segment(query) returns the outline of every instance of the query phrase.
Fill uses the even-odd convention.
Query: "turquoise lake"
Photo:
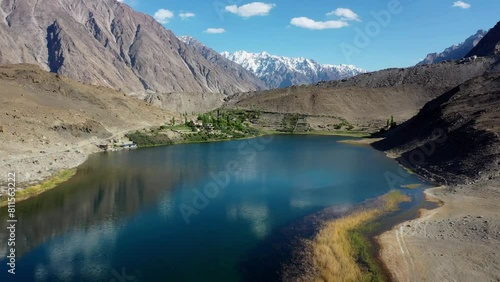
[[[5,231],[6,213],[4,208],[0,214],[2,230],[0,234],[0,281],[261,281],[275,281],[279,275],[279,264],[283,257],[275,253],[276,249],[265,247],[270,240],[281,241],[275,235],[291,224],[328,207],[353,205],[384,194],[405,184],[426,184],[413,175],[404,174],[396,186],[390,177],[405,173],[396,162],[368,146],[355,146],[337,142],[346,138],[327,136],[297,136],[279,135],[237,141],[169,146],[98,154],[92,155],[71,180],[41,195],[17,204],[16,248],[17,252],[16,275],[7,274],[7,235]]]

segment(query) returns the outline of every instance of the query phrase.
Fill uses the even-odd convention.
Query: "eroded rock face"
[[[181,41],[172,33],[148,15],[136,12],[126,5],[115,0],[3,0],[0,5],[0,37],[0,64],[29,63],[38,65],[44,69],[90,84],[106,86],[129,93],[149,90],[157,93],[184,92],[214,92],[228,94],[262,89],[257,77],[249,76],[242,77],[217,62],[210,61],[201,54]]]

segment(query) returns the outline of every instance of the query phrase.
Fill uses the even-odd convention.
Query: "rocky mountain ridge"
[[[418,65],[438,63],[448,60],[455,60],[460,59],[464,57],[480,42],[482,38],[486,35],[487,31],[482,30],[478,30],[476,33],[468,38],[463,42],[452,46],[447,48],[441,53],[431,53],[427,55],[425,59],[417,64]]]
[[[150,16],[136,12],[125,4],[114,0],[5,0],[0,3],[0,14],[3,20],[0,21],[0,64],[30,63],[38,65],[45,70],[60,74],[86,83],[110,87],[128,93],[135,93],[148,91],[157,93],[188,92],[194,93],[209,92],[229,94],[260,89],[260,85],[254,85],[255,81],[249,81],[215,62],[208,60],[201,54],[181,41],[173,34]]]
[[[262,81],[253,73],[244,68],[240,65],[226,58],[214,50],[205,45],[199,41],[195,38],[190,36],[179,36],[179,40],[187,45],[203,56],[207,60],[222,67],[226,71],[231,73],[245,81],[249,82],[256,86],[256,90],[264,90],[267,88],[264,82]]]
[[[270,88],[280,88],[294,85],[309,84],[315,83],[321,81],[325,81],[342,79],[354,76],[366,71],[351,65],[322,65],[311,59],[299,58],[294,58],[272,55],[266,52],[256,53],[251,53],[244,51],[238,51],[234,53],[223,52],[222,56],[241,65],[246,69],[253,73],[263,81]]]
[[[478,56],[491,56],[500,55],[500,22],[498,22],[484,37],[465,57]]]

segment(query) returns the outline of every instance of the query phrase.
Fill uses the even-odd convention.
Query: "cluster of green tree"
[[[256,112],[248,112],[240,110],[217,110],[217,111],[205,113],[198,116],[198,120],[205,126],[198,132],[197,126],[193,121],[189,121],[187,113],[181,114],[184,120],[183,124],[176,125],[176,119],[172,118],[169,125],[163,125],[156,129],[152,129],[148,132],[143,132],[137,131],[126,136],[136,144],[141,147],[145,146],[166,145],[173,144],[172,140],[160,132],[163,130],[171,128],[185,129],[190,128],[194,133],[182,134],[183,139],[188,142],[201,142],[223,140],[236,139],[259,135],[261,133],[256,129],[252,128],[249,123],[249,120],[254,120],[259,118],[260,113]],[[210,123],[213,130],[206,130]]]
[[[387,119],[387,122],[385,127],[380,129],[378,133],[384,133],[389,130],[397,126],[398,125],[393,116],[391,115],[390,119]]]
[[[282,121],[281,126],[281,128],[277,131],[286,132],[293,132],[295,129],[297,125],[297,123],[300,118],[304,118],[304,115],[303,115],[295,113],[291,114],[285,114]]]
[[[393,116],[391,114],[391,118],[387,120],[387,129],[392,128],[397,126],[397,123],[395,121]]]
[[[202,122],[204,126],[211,123],[215,130],[220,130],[220,131],[233,134],[235,130],[238,131],[249,134],[256,133],[256,130],[250,128],[247,120],[258,118],[258,113],[254,112],[247,112],[239,110],[218,110],[216,111],[203,114],[198,116],[198,120]],[[193,122],[189,122],[186,124],[194,129],[195,126]]]
[[[167,136],[163,134],[161,134],[157,132],[145,133],[137,131],[133,133],[130,133],[126,135],[129,139],[140,147],[149,146],[164,145],[168,145],[173,144],[172,140]]]
[[[260,113],[254,112],[248,112],[240,110],[217,110],[217,111],[200,114],[197,119],[202,123],[204,127],[210,124],[213,128],[214,132],[208,132],[203,129],[199,132],[191,134],[185,134],[184,139],[188,141],[195,142],[235,139],[251,136],[256,136],[260,134],[260,132],[249,125],[249,120],[258,119]],[[198,131],[194,122],[190,121],[185,124],[194,131]]]

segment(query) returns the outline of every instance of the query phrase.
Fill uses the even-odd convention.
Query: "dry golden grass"
[[[391,192],[380,199],[384,202],[380,207],[358,212],[350,216],[338,219],[326,224],[312,242],[314,272],[316,276],[314,281],[363,281],[372,280],[370,275],[366,275],[357,262],[355,242],[360,242],[352,239],[352,232],[382,215],[398,208],[399,203],[410,200],[409,197],[398,192]]]
[[[20,189],[16,191],[16,197],[15,195],[16,202],[18,202],[40,194],[46,191],[56,187],[57,185],[62,183],[70,179],[76,173],[77,169],[69,169],[65,170],[60,170],[55,176],[41,183],[24,189]],[[6,198],[0,200],[0,207],[7,206],[8,203]]]
[[[400,186],[403,188],[410,189],[416,189],[422,186],[422,184],[409,184],[407,185]]]

